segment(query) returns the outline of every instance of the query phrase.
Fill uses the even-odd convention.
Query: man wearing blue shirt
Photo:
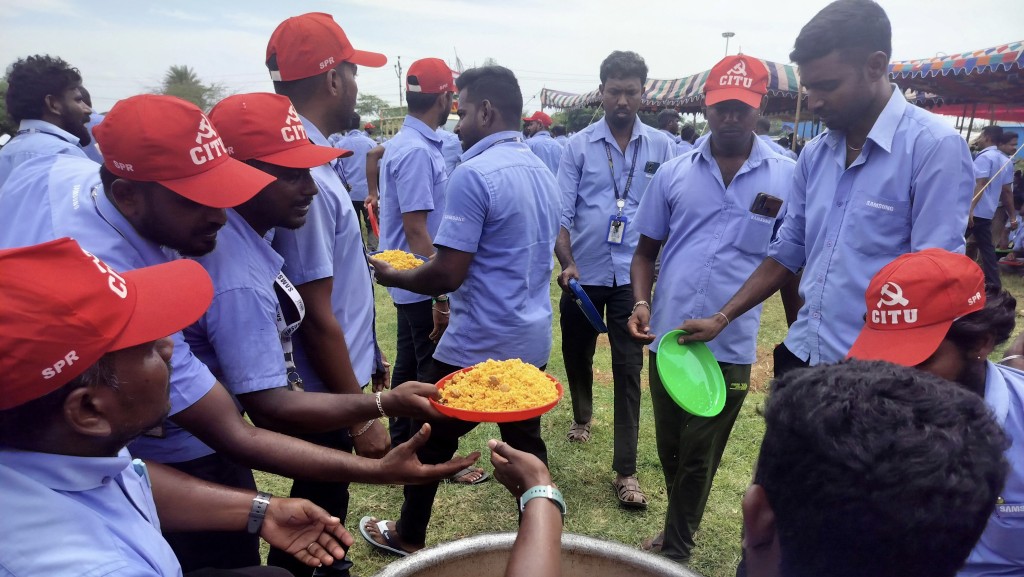
[[[447,115],[444,122],[434,131],[442,138],[442,146],[441,151],[445,161],[446,172],[449,176],[459,162],[462,151],[462,147],[459,137],[455,134],[445,129],[444,124],[447,120]]]
[[[631,283],[635,302],[628,326],[632,337],[649,346],[650,383],[659,456],[666,481],[668,504],[662,538],[651,539],[663,555],[682,564],[688,561],[716,471],[748,389],[751,365],[756,359],[756,343],[761,307],[733,321],[720,338],[709,344],[720,365],[727,387],[725,406],[719,415],[708,418],[696,417],[681,409],[669,396],[656,369],[658,338],[679,326],[687,318],[701,318],[719,309],[764,258],[776,224],[782,219],[795,163],[777,154],[753,133],[767,87],[768,71],[758,59],[742,55],[727,57],[712,68],[705,90],[706,112],[711,136],[695,153],[669,162],[656,173],[636,213],[634,224],[641,235],[631,267]],[[664,242],[656,298],[651,302],[655,265]]]
[[[57,154],[64,154],[87,157],[81,147],[90,143],[91,137],[86,125],[90,119],[91,108],[85,103],[80,88],[83,81],[78,71],[60,58],[36,55],[20,59],[10,66],[7,75],[8,88],[6,96],[7,112],[14,121],[19,123],[18,133],[0,150],[0,187],[7,180],[15,167],[32,158]]]
[[[668,136],[642,123],[637,116],[647,77],[647,65],[637,53],[615,51],[602,62],[600,70],[603,118],[571,137],[562,156],[557,176],[562,201],[560,227],[555,252],[562,269],[557,281],[564,291],[559,305],[563,355],[575,419],[568,433],[569,441],[586,442],[590,437],[592,409],[593,361],[598,333],[577,306],[569,290],[568,281],[576,278],[598,310],[606,313],[611,349],[614,389],[614,453],[612,467],[617,473],[613,484],[621,505],[641,509],[648,504],[636,477],[640,398],[640,374],[643,365],[642,346],[630,337],[626,325],[634,302],[628,269],[640,235],[632,223],[638,205],[658,168],[675,156],[675,144]]]
[[[86,124],[86,129],[89,133],[90,137],[88,142],[80,142],[80,145],[86,156],[98,164],[102,164],[103,160],[102,156],[96,144],[95,139],[92,135],[93,128],[103,120],[104,115],[95,111],[89,91],[84,86],[80,86],[79,89],[83,97],[83,101],[91,110],[89,120]]]
[[[411,63],[406,78],[406,100],[409,111],[398,134],[389,141],[380,165],[379,220],[381,235],[379,249],[384,250],[399,250],[430,258],[434,253],[433,241],[444,213],[444,198],[448,177],[442,152],[443,140],[435,131],[450,113],[455,83],[446,62],[436,58],[424,58]],[[388,292],[395,304],[397,317],[397,341],[393,380],[396,387],[407,381],[426,380],[435,348],[448,323],[449,308],[447,295],[431,295],[389,287]],[[411,420],[391,420],[390,433],[393,447],[407,440],[414,428]]]
[[[457,80],[460,123],[458,129],[466,152],[450,179],[446,192],[445,215],[434,241],[437,251],[435,258],[411,271],[396,271],[381,261],[373,260],[379,283],[434,294],[451,292],[451,319],[435,351],[432,382],[457,370],[491,359],[499,360],[518,359],[543,369],[548,362],[552,340],[552,313],[550,299],[551,254],[558,231],[557,188],[551,172],[527,149],[518,132],[523,101],[518,82],[511,71],[498,65],[467,70]],[[402,555],[423,548],[438,483],[406,487],[401,517],[395,522],[365,516],[360,522],[360,533],[376,548]],[[457,449],[459,438],[473,429],[477,424],[458,420],[433,422],[433,436],[419,454],[424,463],[447,460]],[[541,437],[540,416],[526,421],[499,424],[503,440],[514,448],[528,452],[547,462],[547,449]]]
[[[810,110],[824,120],[829,129],[806,145],[798,161],[787,215],[765,260],[721,310],[706,318],[684,322],[685,340],[711,340],[733,320],[786,284],[803,267],[799,290],[804,302],[783,344],[775,350],[776,375],[793,367],[835,362],[844,358],[863,323],[864,309],[857,304],[872,275],[898,254],[935,246],[963,253],[963,236],[973,188],[973,171],[967,146],[958,133],[934,115],[907,103],[899,89],[889,83],[888,64],[891,51],[891,30],[885,11],[872,0],[837,0],[822,10],[802,29],[790,58],[798,63]]]
[[[783,147],[771,138],[769,134],[771,127],[771,123],[769,119],[765,118],[759,118],[755,130],[755,134],[770,147],[773,151],[782,156],[795,160],[797,159],[797,155],[793,151]]]
[[[551,171],[556,176],[563,149],[563,145],[556,143],[548,129],[552,122],[550,116],[540,110],[529,117],[523,119],[530,137],[525,141],[529,147]]]
[[[995,136],[993,145],[983,149],[974,160],[974,168],[975,186],[967,232],[967,236],[972,236],[979,255],[987,286],[990,291],[998,292],[1001,288],[997,257],[993,236],[992,223],[997,210],[1006,210],[1011,230],[1017,227],[1012,188],[1013,180],[1013,164],[1009,156],[1016,151],[1018,136],[1015,132],[1004,131]]]
[[[376,249],[378,240],[371,225],[365,203],[368,191],[366,177],[366,154],[377,145],[365,132],[360,129],[361,119],[359,113],[354,113],[350,124],[351,128],[343,133],[337,133],[328,138],[331,145],[342,150],[351,151],[351,155],[343,159],[339,159],[335,166],[339,176],[347,189],[357,216],[362,220],[367,241],[367,248],[372,251]]]
[[[568,137],[566,133],[566,127],[561,125],[555,125],[551,127],[550,131],[555,141],[564,148],[568,141]]]
[[[1020,545],[1024,537],[1024,372],[986,360],[995,348],[1008,339],[1015,325],[1016,299],[1006,291],[986,292],[986,280],[980,267],[966,256],[937,249],[927,249],[919,252],[902,255],[886,266],[871,281],[863,298],[868,312],[865,325],[849,353],[852,358],[884,361],[916,368],[954,382],[983,398],[1011,442],[1004,450],[1009,470],[988,524],[960,572],[960,577],[974,577],[1019,574],[1024,566],[1024,549]],[[960,515],[958,508],[947,511],[947,515]]]
[[[664,109],[659,112],[657,116],[657,120],[660,131],[668,136],[672,141],[678,145],[680,141],[679,130],[679,113],[673,109]]]
[[[132,458],[124,444],[162,422],[169,409],[168,385],[173,343],[166,335],[195,320],[211,301],[210,279],[195,262],[182,260],[120,273],[67,237],[38,245],[0,251],[0,302],[0,371],[0,475],[4,538],[0,543],[0,566],[4,575],[141,575],[182,576],[182,568],[159,530],[246,532],[285,548],[309,569],[342,557],[351,538],[337,520],[311,503],[210,484],[161,465]],[[232,572],[206,571],[205,575],[281,576],[276,570],[256,567]],[[60,544],[47,554],[26,554],[27,549],[51,539],[60,534]]]
[[[105,155],[105,164],[98,168],[91,160],[68,155],[53,155],[29,160],[17,168],[0,195],[0,247],[18,247],[69,236],[122,272],[173,260],[179,255],[202,256],[216,247],[217,233],[226,222],[225,208],[246,202],[274,179],[267,174],[232,159],[211,121],[195,106],[172,96],[141,95],[118,102],[95,132]],[[231,396],[190,349],[181,333],[175,333],[170,418],[132,443],[133,453],[223,484],[238,486],[253,482],[250,467],[323,481],[392,479],[398,468],[380,469],[381,461],[357,458],[250,425],[241,417]],[[337,424],[359,424],[381,412],[373,397],[360,396],[335,405],[333,417]],[[258,544],[249,538],[251,549],[239,547],[240,555],[232,555],[233,549],[207,542],[221,568],[258,563]],[[388,392],[380,406],[388,412],[398,412],[392,402],[399,397]],[[464,459],[453,470],[443,466],[445,477],[468,465]],[[234,541],[235,536],[223,533],[222,539]],[[140,122],[151,129],[139,130]]]

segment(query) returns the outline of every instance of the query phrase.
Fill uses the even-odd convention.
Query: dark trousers
[[[974,225],[968,228],[965,234],[973,236],[977,250],[979,254],[980,266],[984,274],[986,290],[998,292],[1001,288],[1001,281],[999,275],[998,260],[992,235],[992,220],[974,217]]]
[[[605,315],[611,349],[614,396],[614,447],[612,468],[621,475],[634,475],[636,470],[641,391],[640,386],[640,375],[643,365],[643,345],[631,338],[626,327],[633,304],[631,284],[613,287],[589,286],[582,287],[599,312]],[[588,424],[592,417],[593,393],[593,362],[598,334],[569,294],[563,293],[559,305],[562,336],[562,350],[575,422]]]
[[[700,524],[712,485],[731,431],[747,394],[750,374],[750,365],[719,363],[725,379],[727,389],[725,406],[720,414],[714,417],[698,417],[684,411],[669,396],[656,370],[650,370],[650,386],[654,413],[657,448],[665,479],[668,496],[662,555],[679,562],[687,562],[694,544],[693,537]],[[649,367],[656,367],[656,353],[650,352]]]
[[[421,485],[407,485],[404,490],[404,502],[396,528],[403,541],[412,544],[424,544],[434,500],[439,483],[433,482]],[[423,464],[437,464],[449,460],[457,451],[459,438],[474,429],[478,423],[450,419],[431,423],[431,436],[417,454]],[[533,454],[547,465],[547,453],[545,444],[541,437],[540,417],[524,421],[508,423],[499,423],[501,438],[513,448]],[[461,368],[440,362],[435,359],[432,366],[430,382],[434,382]]]
[[[349,500],[348,482],[325,482],[302,480],[293,480],[290,497],[308,499],[345,523]],[[312,435],[304,435],[300,438],[318,445],[351,453],[354,447],[347,429]],[[296,577],[308,577],[313,574],[313,568],[302,564],[291,555],[279,549],[271,548],[268,557],[268,564],[286,569]],[[321,568],[316,575],[331,575],[329,568]]]
[[[397,349],[392,376],[392,388],[409,381],[429,382],[429,372],[436,344],[428,338],[433,329],[432,303],[429,299],[418,303],[397,305]],[[392,418],[390,420],[390,434],[393,448],[409,439],[413,433],[413,420],[408,418]]]
[[[198,532],[164,533],[165,538],[171,546],[185,573],[206,568],[221,569],[237,569],[260,565],[259,538],[244,531],[202,531]],[[234,463],[217,453],[182,463],[167,463],[172,467],[202,480],[243,489],[256,490],[256,485],[251,470]]]
[[[776,379],[790,370],[809,367],[809,362],[801,359],[791,352],[784,343],[779,343],[773,351],[773,374]]]

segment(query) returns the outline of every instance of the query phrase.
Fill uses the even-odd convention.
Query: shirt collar
[[[411,128],[433,143],[440,144],[442,143],[441,137],[434,130],[429,128],[423,121],[408,114],[403,121],[403,128]]]
[[[896,85],[890,84],[892,92],[886,105],[876,119],[866,138],[887,152],[891,152],[892,144],[896,130],[906,111],[908,104],[902,93]],[[841,137],[845,138],[844,132],[830,130],[827,135],[827,141],[831,148],[835,149],[838,145]]]
[[[126,448],[122,448],[116,457],[85,457],[25,451],[3,448],[0,452],[0,462],[9,467],[56,491],[78,492],[91,490],[101,486],[122,473],[131,463],[131,457]]]
[[[532,138],[542,137],[551,138],[551,136],[550,132],[546,130],[542,130],[534,134]]]
[[[170,257],[162,251],[159,245],[141,236],[138,232],[110,200],[100,184],[95,189],[90,191],[90,196],[94,195],[95,208],[106,223],[117,231],[140,255],[147,266],[165,263]]]
[[[481,154],[499,141],[505,139],[514,139],[519,142],[522,142],[522,136],[520,132],[516,131],[502,131],[487,136],[483,138],[466,151],[460,156],[461,162],[465,162],[476,156]]]
[[[595,142],[603,139],[614,145],[616,141],[605,118],[597,123],[594,131],[590,135],[590,141]],[[634,120],[632,131],[630,138],[630,142],[639,137],[644,126],[638,116]]]
[[[749,156],[739,170],[737,176],[754,168],[760,165],[763,160],[771,154],[771,146],[755,135]],[[694,155],[694,161],[698,157],[709,163],[714,163],[714,158],[711,149],[712,136],[704,140],[697,148],[700,154]]]
[[[79,145],[80,139],[66,131],[51,123],[37,119],[25,119],[20,122],[19,128],[19,132],[23,131],[28,132],[40,132],[50,134],[75,145]]]
[[[300,114],[299,116],[304,126],[309,140],[315,144],[322,145],[330,145],[327,139],[316,125],[307,118]]]
[[[1010,368],[994,364],[990,361],[986,361],[985,401],[992,411],[996,419],[1000,426],[1004,425],[1009,409],[1010,399],[1008,386],[1003,376],[1002,371],[1013,372],[1017,372]]]

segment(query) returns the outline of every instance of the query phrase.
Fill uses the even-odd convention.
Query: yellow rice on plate
[[[531,409],[554,402],[557,398],[557,390],[554,382],[537,368],[518,359],[504,361],[487,360],[474,366],[471,370],[457,373],[445,385],[441,393],[441,403],[453,408],[483,412],[507,412]]]
[[[386,250],[372,256],[372,258],[378,259],[387,263],[396,270],[407,270],[412,269],[424,264],[423,260],[410,253],[400,250]]]

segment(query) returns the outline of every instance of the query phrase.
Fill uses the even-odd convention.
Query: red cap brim
[[[729,100],[737,100],[754,108],[760,108],[764,96],[744,89],[730,87],[724,89],[708,91],[705,96],[705,106],[711,106]]]
[[[232,208],[247,201],[269,184],[275,180],[275,178],[236,159],[229,158],[218,166],[196,175],[178,179],[156,181],[161,185],[197,203],[214,208]]]
[[[909,329],[883,330],[865,326],[848,353],[847,358],[855,358],[861,360],[878,360],[911,367],[921,364],[933,355],[947,335],[953,320]]]
[[[198,262],[182,259],[126,272],[121,275],[134,284],[136,295],[136,303],[128,324],[110,347],[111,352],[164,338],[181,330],[198,320],[210,305],[213,295],[213,286],[209,275]]]
[[[353,155],[352,151],[330,147],[308,144],[257,157],[255,159],[267,163],[288,168],[307,169],[323,165],[335,159]]]
[[[377,68],[382,67],[387,64],[387,57],[383,54],[372,52],[358,50],[354,50],[353,54],[345,60],[357,65]]]

